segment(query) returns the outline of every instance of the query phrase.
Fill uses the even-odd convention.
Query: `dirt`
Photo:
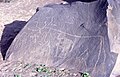
[[[48,67],[43,64],[31,64],[33,63],[29,64],[25,64],[24,62],[11,62],[7,61],[6,63],[5,61],[1,63],[0,68],[0,77],[81,77],[81,73],[78,71],[70,70],[62,68],[60,68]]]

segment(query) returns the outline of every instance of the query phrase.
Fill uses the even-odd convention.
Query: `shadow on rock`
[[[17,21],[13,21],[12,23],[5,25],[3,26],[5,26],[1,39],[1,51],[3,58],[3,60],[5,60],[5,56],[8,49],[12,42],[16,36],[26,24],[28,22],[24,21],[20,21],[16,20]]]

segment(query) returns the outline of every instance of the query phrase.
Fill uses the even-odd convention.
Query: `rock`
[[[107,22],[106,12],[107,6],[108,4],[106,0],[100,1],[102,0],[98,0],[93,2],[89,3],[77,1],[70,4],[51,4],[39,9],[39,11],[33,16],[14,40],[7,52],[6,56],[6,60],[15,61],[21,61],[27,63],[33,63],[44,64],[48,66],[73,69],[83,72],[87,72],[90,73],[91,77],[109,77],[112,70],[115,64],[117,56],[118,55],[110,51],[109,39],[108,38],[106,21]]]
[[[120,4],[119,0],[114,0],[116,1],[112,0],[108,0],[109,4],[109,7],[107,11],[108,11],[107,16],[108,14],[108,29],[109,31],[108,32],[110,40],[111,46],[111,51],[114,52],[120,53],[120,16],[119,11],[120,13],[120,7],[119,9],[120,5],[118,4]]]
[[[0,44],[1,48],[1,52],[4,60],[5,58],[5,56],[8,49],[12,42],[16,36],[26,24],[28,22],[24,21],[14,21],[13,23],[5,25],[5,26],[1,39],[1,46]]]
[[[120,10],[120,1],[118,0],[108,0],[109,6],[107,11],[108,21],[108,33],[110,41],[110,45],[111,49],[112,52],[119,53],[119,55],[118,55],[116,63],[113,70],[111,74],[111,77],[117,77],[115,76],[120,75],[120,69],[117,68],[120,68],[120,12],[119,14]]]

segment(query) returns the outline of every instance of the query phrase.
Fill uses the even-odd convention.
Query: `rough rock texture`
[[[114,52],[119,53],[116,64],[112,72],[111,77],[116,77],[114,76],[120,75],[120,68],[119,70],[120,66],[120,0],[108,0],[109,5],[109,9],[107,10],[108,22],[108,32],[110,40],[111,47],[111,51]]]
[[[71,5],[67,4],[63,5],[53,4],[47,5],[43,8],[39,8],[39,11],[33,16],[22,30],[15,39],[10,47],[7,52],[6,56],[6,60],[15,61],[21,61],[27,63],[35,63],[44,64],[48,66],[60,67],[78,70],[83,72],[86,71],[90,73],[91,77],[109,77],[115,63],[117,55],[111,52],[110,51],[109,41],[108,39],[106,21],[107,20],[106,13],[107,5],[107,1],[105,0],[103,1],[99,0],[91,3],[84,3],[79,1],[77,2],[73,2]]]

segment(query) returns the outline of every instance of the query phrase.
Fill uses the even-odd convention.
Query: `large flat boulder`
[[[109,41],[107,32],[107,27],[106,23],[107,21],[106,12],[107,6],[108,4],[106,0],[96,0],[98,1],[91,2],[89,3],[77,1],[72,3],[73,4],[49,4],[42,8],[39,8],[39,11],[33,16],[22,30],[15,39],[10,47],[7,52],[6,56],[6,60],[15,61],[21,61],[27,63],[33,63],[44,64],[48,66],[51,66],[61,68],[73,69],[78,71],[85,72],[85,71],[90,73],[91,77],[109,77],[112,70],[115,64],[117,56],[117,54],[111,52],[110,49]]]

